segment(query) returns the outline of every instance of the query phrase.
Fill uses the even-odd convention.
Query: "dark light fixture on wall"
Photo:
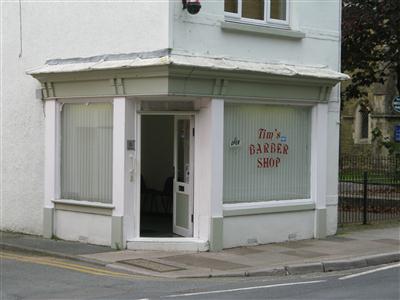
[[[201,7],[200,0],[182,0],[183,8],[183,9],[187,9],[188,12],[193,15],[198,13],[200,11]]]

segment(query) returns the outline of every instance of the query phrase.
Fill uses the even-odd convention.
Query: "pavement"
[[[279,276],[338,271],[374,266],[400,261],[400,226],[395,226],[381,228],[374,228],[366,230],[357,230],[319,240],[314,239],[226,249],[220,252],[189,252],[167,251],[140,251],[126,250],[116,251],[111,248],[68,241],[47,239],[37,236],[6,232],[0,232],[0,249],[26,251],[38,254],[76,260],[142,275],[165,278],[198,278],[221,277],[274,276]]]

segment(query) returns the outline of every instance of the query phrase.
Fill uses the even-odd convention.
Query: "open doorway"
[[[193,136],[194,132],[193,125],[193,118],[189,116],[159,115],[142,115],[141,122],[141,186],[140,237],[177,237],[181,236],[188,237],[193,236]]]
[[[142,115],[141,122],[141,214],[140,235],[143,237],[172,237],[173,233],[172,229],[173,217],[172,206],[173,208],[173,187],[174,165],[174,116],[170,115]]]

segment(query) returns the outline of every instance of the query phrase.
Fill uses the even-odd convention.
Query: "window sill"
[[[112,216],[112,210],[114,209],[114,205],[110,204],[103,203],[97,202],[84,201],[70,200],[61,199],[57,200],[53,200],[54,205],[56,210],[70,211],[74,212],[94,214],[101,215]]]
[[[360,139],[356,139],[355,141],[355,144],[366,145],[371,144],[371,140],[368,138],[364,138]]]
[[[300,31],[296,31],[289,29],[276,28],[263,25],[249,24],[238,22],[226,20],[221,22],[221,29],[227,31],[239,32],[244,33],[250,33],[277,37],[293,39],[301,40],[301,39],[305,38],[305,33]]]
[[[223,217],[243,216],[248,215],[267,214],[274,213],[289,212],[311,210],[315,210],[315,203],[310,199],[301,199],[297,200],[289,200],[269,201],[257,202],[245,203],[223,204]]]

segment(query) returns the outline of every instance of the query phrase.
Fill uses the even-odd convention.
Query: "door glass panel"
[[[178,120],[177,123],[177,155],[177,181],[180,182],[189,183],[190,171],[190,120]]]
[[[176,193],[176,225],[180,227],[187,228],[189,227],[189,217],[188,213],[189,209],[189,196],[185,194],[180,193]]]

